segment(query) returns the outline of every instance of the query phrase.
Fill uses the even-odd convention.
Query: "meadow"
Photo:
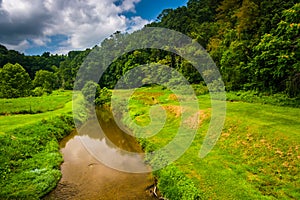
[[[192,143],[184,154],[175,162],[160,170],[153,172],[158,180],[158,187],[165,197],[172,200],[181,199],[300,199],[300,149],[300,131],[300,108],[278,106],[265,103],[249,103],[236,99],[236,94],[234,101],[227,101],[226,121],[220,137],[212,151],[204,158],[199,158],[199,152],[210,123],[211,113],[210,97],[205,88],[195,86],[200,109],[199,128]],[[0,116],[0,175],[0,199],[38,199],[42,197],[54,188],[61,176],[59,166],[63,160],[59,150],[58,142],[69,133],[74,127],[72,112],[72,93],[68,91],[57,91],[50,95],[42,97],[29,97],[10,100],[15,106],[2,107],[1,112],[6,114]],[[161,105],[166,111],[167,119],[163,128],[157,135],[139,141],[145,151],[149,153],[164,146],[174,139],[181,122],[181,113],[178,99],[189,99],[182,97],[177,97],[169,90],[158,86],[140,88],[135,91],[129,101],[130,118],[140,125],[145,126],[151,122],[149,115],[150,107],[154,105]],[[164,154],[159,157],[146,157],[146,161],[151,165],[164,163]],[[31,101],[31,110],[40,110],[34,114],[23,114],[24,106],[28,106]],[[137,133],[129,118],[124,118],[124,122]],[[83,121],[87,119],[81,111],[75,120]],[[79,94],[74,103],[82,104],[84,98]],[[156,117],[161,116],[157,113],[152,113]],[[157,123],[161,120],[154,120],[153,123]],[[8,100],[0,99],[2,103]]]
[[[215,147],[204,159],[198,157],[200,148],[209,126],[211,114],[210,96],[206,94],[198,96],[201,112],[199,127],[194,140],[186,152],[178,160],[167,167],[154,173],[158,176],[158,187],[168,199],[300,199],[300,117],[300,109],[296,108],[275,106],[270,104],[250,103],[239,101],[227,102],[226,122],[221,135]],[[180,124],[180,112],[176,111],[178,104],[171,91],[164,90],[160,87],[153,88],[143,88],[136,90],[129,102],[130,117],[138,124],[143,125],[150,123],[149,110],[151,105],[160,104],[165,108],[168,117],[165,125],[159,133],[147,139],[139,139],[146,152],[151,152],[166,145],[173,139],[177,132]],[[163,158],[155,158],[148,163],[163,162]],[[124,119],[128,126],[134,128],[128,119]]]

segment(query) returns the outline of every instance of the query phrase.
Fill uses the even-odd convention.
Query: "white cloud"
[[[9,49],[17,50],[22,52],[29,48],[30,47],[30,43],[26,40],[24,40],[22,41],[16,45],[9,44],[3,43],[3,45],[7,47]]]
[[[41,38],[36,38],[32,39],[32,42],[38,46],[46,46],[48,42],[51,42],[51,39],[46,37],[39,37]]]
[[[142,28],[147,24],[151,23],[153,21],[149,21],[144,19],[139,16],[134,16],[136,17],[133,17],[129,20],[127,20],[127,32],[131,33],[132,32],[133,32]]]
[[[135,12],[135,4],[141,1],[139,0],[124,0],[121,5],[121,7],[123,10]]]
[[[133,31],[141,28],[150,21],[138,17],[126,18],[123,12],[135,12],[135,5],[141,0],[123,0],[121,3],[115,4],[116,0],[53,0],[2,0],[0,3],[0,27],[4,27],[0,29],[0,43],[8,45],[18,50],[23,51],[31,44],[43,46],[50,42],[50,37],[57,35],[65,35],[69,39],[60,43],[57,51],[65,53],[73,49],[83,49],[88,48],[100,43],[104,39],[116,31]],[[24,40],[27,42],[25,46]]]

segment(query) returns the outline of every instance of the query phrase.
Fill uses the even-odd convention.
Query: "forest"
[[[256,94],[269,95],[280,94],[290,98],[298,98],[300,93],[300,4],[295,0],[280,1],[276,0],[272,1],[268,0],[261,1],[251,0],[190,0],[187,5],[176,9],[166,9],[158,16],[156,21],[145,26],[152,27],[163,27],[178,31],[192,38],[203,46],[208,52],[220,71],[227,91],[252,91]],[[0,45],[0,97],[9,98],[27,96],[38,96],[44,93],[51,93],[52,90],[60,88],[65,89],[73,89],[75,79],[78,70],[84,60],[93,49],[113,43],[131,34],[123,33],[117,31],[98,46],[82,51],[71,51],[66,55],[53,55],[48,52],[35,56],[28,56],[13,50],[9,50],[4,46]],[[111,64],[99,81],[101,87],[113,88],[119,78],[129,70],[139,65],[149,63],[157,63],[167,65],[182,73],[190,83],[195,84],[203,82],[202,78],[190,63],[172,53],[156,49],[141,49],[125,54]]]

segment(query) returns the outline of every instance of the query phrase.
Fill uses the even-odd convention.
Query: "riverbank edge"
[[[170,164],[157,171],[152,171],[152,174],[156,181],[156,186],[163,197],[158,198],[162,199],[183,200],[181,199],[189,200],[202,199],[200,190],[196,187],[193,181],[188,177],[178,168],[174,164]],[[155,157],[150,160],[147,158],[147,154],[151,154],[155,149],[154,145],[148,140],[144,138],[137,138],[138,143],[141,145],[142,149],[146,154],[145,162],[151,166],[156,166],[160,165],[164,156],[160,154],[157,158]],[[137,133],[129,122],[132,120],[123,119],[123,123],[135,134]]]
[[[60,152],[59,141],[69,134],[74,128],[74,124],[72,118],[72,114],[66,113],[48,119],[44,119],[33,124],[27,125],[11,130],[1,137],[2,150],[6,156],[6,158],[1,164],[3,174],[2,175],[0,199],[39,199],[51,191],[57,184],[61,177],[60,166],[63,161],[63,158]]]
[[[34,123],[16,128],[0,135],[1,144],[0,149],[3,156],[0,162],[1,179],[0,184],[0,199],[41,199],[55,188],[59,182],[62,176],[60,169],[60,167],[63,162],[63,156],[60,151],[59,142],[68,135],[75,129],[75,120],[79,123],[83,124],[87,119],[88,116],[84,115],[76,115],[71,111],[69,112],[63,113],[44,119],[42,119]],[[85,107],[82,95],[78,95],[74,103],[83,108],[80,110],[85,110]]]

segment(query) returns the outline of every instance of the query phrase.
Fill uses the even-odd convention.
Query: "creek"
[[[116,146],[121,149],[133,152],[142,152],[141,148],[134,137],[123,132],[115,123],[110,112],[104,109],[97,110],[97,119],[93,120],[89,120],[86,124],[82,126],[84,134],[79,135],[75,130],[60,142],[60,146],[64,161],[61,167],[62,177],[57,187],[43,199],[79,199],[91,200],[95,199],[99,200],[112,199],[130,199],[148,200],[155,199],[151,193],[151,187],[154,183],[154,180],[150,173],[128,173],[119,171],[106,166],[97,160],[94,156],[90,154],[86,147],[82,142],[83,139],[90,141],[91,145],[96,145],[103,153],[112,158],[119,158],[116,160],[127,159],[117,150]],[[100,134],[98,129],[99,123],[107,138]],[[111,145],[108,140],[115,145]]]

